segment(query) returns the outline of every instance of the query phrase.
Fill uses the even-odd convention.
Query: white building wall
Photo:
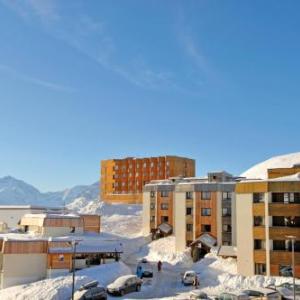
[[[250,276],[254,275],[254,260],[253,251],[254,247],[253,242],[253,213],[252,206],[253,198],[252,194],[236,194],[236,208],[237,216],[236,214],[237,230],[237,265],[238,273],[245,276]]]
[[[47,274],[46,270],[47,266],[47,254],[39,254],[3,254],[3,271],[1,275],[1,288],[5,288],[10,286],[28,283],[43,279],[45,278]]]
[[[147,236],[148,235],[149,235],[151,229],[150,228],[150,192],[144,192],[143,195],[143,199],[142,216],[142,227],[143,235]]]
[[[175,192],[174,195],[175,213],[174,226],[176,230],[175,233],[175,247],[178,252],[185,250],[186,246],[186,203],[185,192]]]
[[[25,208],[13,208],[15,209],[0,208],[0,221],[5,222],[8,226],[10,228],[16,228],[18,225],[18,223],[25,214],[38,213],[43,213],[43,210],[33,210],[29,208],[23,209]]]

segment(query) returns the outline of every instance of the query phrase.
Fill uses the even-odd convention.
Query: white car
[[[185,285],[192,285],[196,282],[194,281],[199,279],[198,278],[197,275],[195,271],[186,271],[183,276],[182,279],[182,283]]]
[[[244,293],[249,296],[250,299],[270,300],[281,300],[282,297],[281,296],[278,291],[266,288],[256,288],[242,291],[243,294]]]
[[[216,299],[221,300],[248,300],[249,298],[249,296],[248,295],[244,293],[230,292],[223,292],[225,293],[221,293]]]
[[[122,276],[117,279],[112,283],[107,286],[107,293],[115,295],[115,294],[119,295],[123,295],[128,293],[137,291],[137,292],[141,290],[142,280],[135,275],[124,275],[126,276]]]

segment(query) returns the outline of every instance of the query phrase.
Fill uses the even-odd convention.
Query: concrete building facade
[[[192,244],[197,242],[200,237],[204,234],[218,245],[236,245],[235,192],[236,179],[227,172],[214,172],[208,174],[207,178],[175,178],[163,181],[153,181],[145,186],[143,196],[143,231],[145,235],[156,230],[159,225],[165,222],[172,226],[176,241],[176,250],[181,251]]]
[[[271,276],[291,276],[291,269],[292,257],[290,236],[295,236],[295,273],[296,277],[300,277],[300,178],[299,167],[294,168],[274,169],[267,170],[269,178],[265,180],[257,180],[243,181],[237,184],[236,188],[237,218],[238,272],[243,275],[248,276],[258,274]]]
[[[101,187],[101,199],[108,203],[142,203],[143,193],[143,186],[153,180],[160,180],[167,179],[171,177],[179,176],[190,177],[195,176],[195,160],[183,157],[173,156],[159,156],[161,157],[138,158],[129,157],[122,159],[113,159],[101,161],[101,177],[100,181]]]

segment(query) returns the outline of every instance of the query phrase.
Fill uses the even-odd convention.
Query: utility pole
[[[73,250],[72,257],[72,300],[74,300],[75,281],[75,262],[76,250],[76,246],[78,243],[77,241],[73,240],[72,243]]]
[[[294,245],[296,237],[297,236],[286,236],[286,238],[287,238],[291,241],[292,245],[292,262],[293,278],[293,299],[296,300],[296,296],[295,281],[295,264],[294,249]]]

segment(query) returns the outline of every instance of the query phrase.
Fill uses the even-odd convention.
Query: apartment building
[[[248,276],[258,274],[280,276],[291,276],[292,252],[292,243],[290,236],[295,236],[295,276],[300,278],[300,170],[299,165],[292,168],[280,168],[268,170],[268,179],[264,180],[254,180],[238,182],[236,188],[237,218],[238,272],[243,275]]]
[[[108,203],[142,203],[143,186],[153,180],[157,180],[168,179],[169,177],[182,176],[188,177],[195,176],[195,160],[183,157],[173,156],[159,156],[161,157],[137,158],[130,157],[122,159],[113,159],[101,161],[101,198]]]
[[[205,244],[209,243],[209,246],[218,245],[235,245],[236,241],[235,200],[235,191],[236,179],[230,174],[224,171],[208,173],[207,178],[173,178],[163,181],[153,181],[145,186],[143,197],[143,231],[145,235],[156,230],[160,224],[166,222],[172,226],[176,241],[176,250],[181,251],[192,244]]]

